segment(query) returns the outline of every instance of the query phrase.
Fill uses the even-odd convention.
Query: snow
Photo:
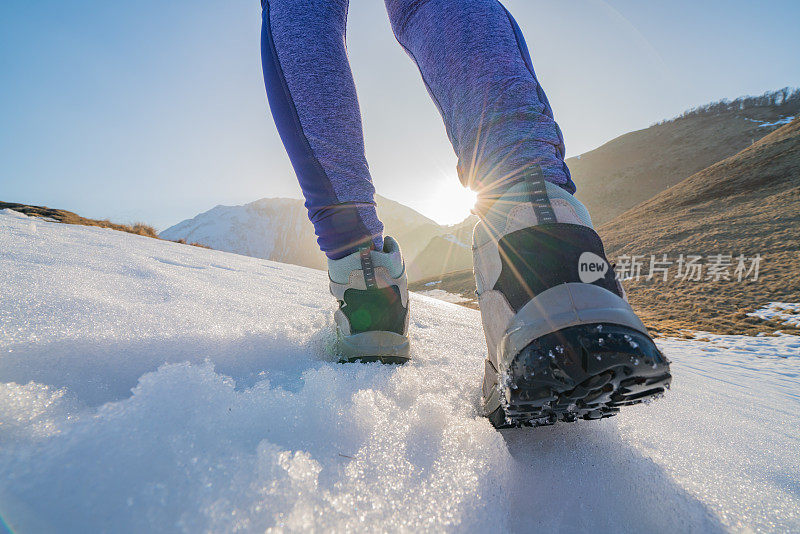
[[[453,234],[446,234],[440,237],[462,248],[471,248],[471,246],[462,242]]]
[[[62,225],[4,211],[0,216],[0,470],[0,514],[11,531],[115,532],[350,531],[599,531],[796,531],[800,529],[800,409],[800,337],[718,336],[704,340],[666,340],[659,342],[673,361],[674,387],[662,401],[628,410],[609,420],[497,432],[479,413],[479,389],[485,352],[479,312],[412,294],[412,362],[404,366],[339,365],[330,353],[332,304],[324,272],[96,228]]]
[[[768,305],[761,308],[752,313],[746,315],[757,317],[763,320],[774,320],[789,326],[800,328],[800,303],[770,302]]]
[[[160,236],[165,239],[174,240],[183,239],[190,243],[198,242],[214,249],[267,259],[282,259],[284,252],[281,241],[303,242],[301,236],[313,236],[313,230],[309,224],[301,201],[293,199],[276,198],[274,199],[263,199],[240,206],[217,206],[190,219],[185,220],[161,232]]]
[[[456,304],[470,301],[470,299],[466,298],[461,295],[453,293],[440,289],[433,289],[431,290],[417,291],[418,294],[437,299],[447,302]]]
[[[746,118],[744,119],[751,122],[757,123],[759,128],[766,127],[771,127],[785,125],[790,123],[794,120],[795,116],[787,116],[776,120],[778,121],[770,122],[756,119]]]
[[[234,206],[217,206],[190,219],[185,220],[159,233],[160,237],[169,240],[184,240],[188,243],[196,242],[218,250],[310,267],[324,268],[326,264],[324,255],[318,251],[313,225],[308,220],[307,211],[302,200],[286,198],[264,198],[247,204]],[[439,225],[411,208],[376,194],[377,209],[388,233],[403,232],[407,235],[405,242],[408,251],[418,251],[428,243],[430,227],[420,234],[419,243],[408,243],[410,229]]]

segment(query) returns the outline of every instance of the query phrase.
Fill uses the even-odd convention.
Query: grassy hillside
[[[597,149],[567,161],[578,189],[577,196],[588,208],[596,226],[600,226],[629,209],[698,172],[744,149],[779,127],[789,117],[800,116],[800,91],[791,92],[784,90],[757,97],[744,97],[732,102],[722,101],[689,111],[676,119],[660,123],[643,130],[632,132],[617,138]]]
[[[796,119],[739,153],[715,164],[618,217],[600,228],[610,260],[624,254],[646,256],[649,263],[650,254],[676,259],[680,254],[708,256],[718,254],[753,257],[757,254],[762,257],[759,280],[746,282],[704,280],[697,282],[672,278],[667,282],[655,280],[630,280],[627,284],[631,302],[648,323],[666,331],[682,328],[700,328],[723,332],[759,330],[758,320],[747,317],[746,313],[771,301],[800,301],[800,119]]]

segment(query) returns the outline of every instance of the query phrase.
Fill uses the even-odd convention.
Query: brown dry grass
[[[183,238],[179,239],[173,241],[181,244],[187,244],[191,246],[199,247],[200,248],[210,249],[212,248],[208,246],[197,242],[188,242],[184,239]]]
[[[78,225],[102,227],[148,237],[157,238],[157,233],[153,227],[141,222],[126,224],[113,223],[107,219],[102,220],[90,219],[82,217],[70,211],[55,209],[43,206],[36,206],[16,203],[0,202],[0,209],[11,209],[25,215],[52,219],[65,224],[74,224]]]
[[[101,227],[156,239],[160,239],[155,229],[151,226],[142,222],[137,222],[129,224],[114,223],[107,219],[99,220],[86,218],[69,211],[65,210],[50,208],[45,206],[36,206],[17,203],[0,202],[0,210],[5,209],[10,209],[29,216],[53,219],[59,223],[89,226]],[[187,243],[190,245],[205,248],[211,248],[197,243]],[[177,243],[187,244],[185,240],[178,240]]]
[[[741,110],[736,106],[713,113],[689,113],[680,118],[623,135],[597,149],[567,161],[578,189],[577,196],[588,208],[596,225],[600,226],[668,188],[722,160],[736,154],[777,128],[763,127],[757,121],[772,122],[788,115],[797,115],[800,110],[800,98],[795,97],[783,105],[754,106]]]
[[[702,171],[631,210],[600,228],[610,261],[623,254],[645,256],[666,254],[673,260],[681,253],[702,255],[721,254],[762,256],[759,281],[721,281],[627,281],[626,286],[631,302],[651,328],[662,333],[674,333],[683,329],[706,330],[719,333],[800,332],[796,329],[770,321],[762,321],[745,314],[772,301],[800,302],[800,119],[797,119],[741,152]]]

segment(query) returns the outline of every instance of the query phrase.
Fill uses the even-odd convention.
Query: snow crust
[[[479,414],[479,388],[485,351],[478,311],[412,294],[412,362],[405,366],[339,365],[330,353],[332,301],[323,272],[96,228],[61,225],[6,212],[0,215],[0,513],[9,529],[20,532],[447,531],[603,531],[800,531],[800,408],[800,338],[719,336],[711,341],[666,340],[660,344],[673,361],[674,387],[664,399],[605,421],[498,432]]]

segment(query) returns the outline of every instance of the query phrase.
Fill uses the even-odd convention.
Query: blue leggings
[[[546,180],[556,183],[571,193],[576,189],[564,161],[563,137],[536,76],[521,30],[506,9],[496,0],[384,0],[396,39],[417,64],[428,90],[443,118],[449,138],[458,158],[458,172],[461,182],[484,196],[494,194],[524,178],[533,165],[539,165]],[[269,104],[279,132],[300,183],[321,250],[331,259],[341,258],[369,243],[382,250],[383,226],[375,212],[374,189],[365,155],[359,104],[346,53],[345,40],[348,0],[263,0],[262,61]]]

